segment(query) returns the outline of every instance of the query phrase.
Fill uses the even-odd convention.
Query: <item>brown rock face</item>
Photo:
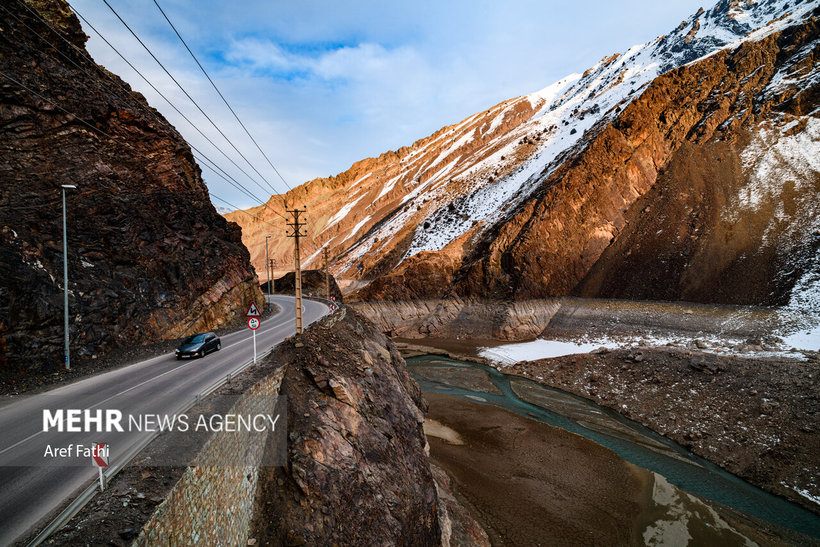
[[[260,469],[258,496],[251,536],[264,545],[439,545],[438,497],[425,450],[426,442],[422,427],[426,403],[395,347],[371,323],[345,308],[309,328],[305,334],[279,346],[270,359],[288,363],[279,395],[287,395],[288,466]]]
[[[238,226],[226,222],[213,208],[189,148],[180,135],[121,80],[96,66],[84,50],[85,37],[76,18],[62,0],[39,0],[28,4],[15,0],[4,5],[0,43],[0,129],[4,145],[0,160],[0,363],[4,367],[47,370],[62,365],[63,262],[60,185],[73,184],[79,188],[67,194],[69,294],[72,352],[78,361],[119,346],[149,342],[224,325],[253,300],[261,304],[261,297]]]
[[[488,181],[511,172],[534,152],[534,140],[523,140],[522,125],[531,118],[543,101],[533,103],[524,96],[501,103],[458,124],[447,126],[407,147],[354,163],[348,170],[333,177],[314,179],[281,196],[272,196],[267,205],[228,213],[226,218],[242,226],[243,241],[250,251],[253,263],[260,275],[265,271],[266,235],[286,232],[285,220],[273,211],[284,215],[284,204],[308,207],[308,235],[303,244],[302,264],[307,267],[320,267],[322,263],[320,249],[325,246],[330,250],[332,272],[339,278],[372,278],[385,274],[402,261],[416,229],[427,217],[457,198],[465,196]],[[293,242],[286,238],[272,238],[267,253],[276,260],[277,269],[293,263]],[[511,143],[516,153],[504,156],[486,167],[471,169]],[[387,227],[388,222],[398,220],[403,224],[395,233]],[[425,196],[413,201],[407,201],[408,194],[423,192]],[[379,235],[382,230],[389,231],[389,236]]]

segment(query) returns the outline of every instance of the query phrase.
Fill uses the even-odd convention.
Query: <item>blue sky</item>
[[[157,0],[270,158],[291,187],[318,176],[329,176],[347,169],[353,162],[404,146],[506,99],[536,91],[573,72],[582,72],[601,58],[664,34],[701,7],[711,7],[701,1],[662,2],[641,0],[555,2],[533,1],[504,2],[464,1],[364,2],[246,0],[242,2]],[[262,185],[258,187],[215,151],[90,30],[88,48],[97,61],[141,91],[188,139],[265,200],[271,192],[266,185],[217,134],[100,0],[68,0],[215,142]],[[286,189],[199,71],[152,1],[108,0],[277,191]],[[243,208],[258,204],[203,168],[204,178],[213,194]]]

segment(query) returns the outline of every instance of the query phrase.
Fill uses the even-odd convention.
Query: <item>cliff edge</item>
[[[287,363],[279,394],[287,396],[288,466],[260,469],[256,514],[250,535],[264,544],[395,544],[436,545],[439,541],[438,498],[425,451],[426,441],[422,427],[426,406],[416,382],[411,378],[397,349],[369,322],[346,308],[311,327],[304,335],[285,342],[274,351],[271,360]]]

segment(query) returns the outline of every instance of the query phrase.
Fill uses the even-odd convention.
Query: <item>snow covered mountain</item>
[[[310,181],[284,197],[290,202],[308,206],[307,267],[320,267],[320,249],[329,247],[336,276],[372,281],[358,296],[365,299],[436,297],[451,295],[527,298],[569,294],[631,298],[682,299],[708,302],[782,304],[789,300],[792,288],[817,275],[820,240],[818,185],[818,17],[820,2],[803,0],[723,0],[706,12],[702,9],[665,36],[605,58],[582,74],[572,74],[534,94],[505,101],[402,149],[358,162],[338,176]],[[241,225],[257,271],[264,271],[264,236],[284,221],[263,207],[226,215]],[[292,263],[291,242],[281,239],[271,249],[280,265]],[[272,196],[270,203],[280,210],[283,196]]]

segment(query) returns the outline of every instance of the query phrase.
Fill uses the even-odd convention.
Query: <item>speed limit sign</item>
[[[251,317],[249,318],[248,319],[248,325],[249,329],[254,330],[258,329],[260,326],[260,320],[256,317]]]

